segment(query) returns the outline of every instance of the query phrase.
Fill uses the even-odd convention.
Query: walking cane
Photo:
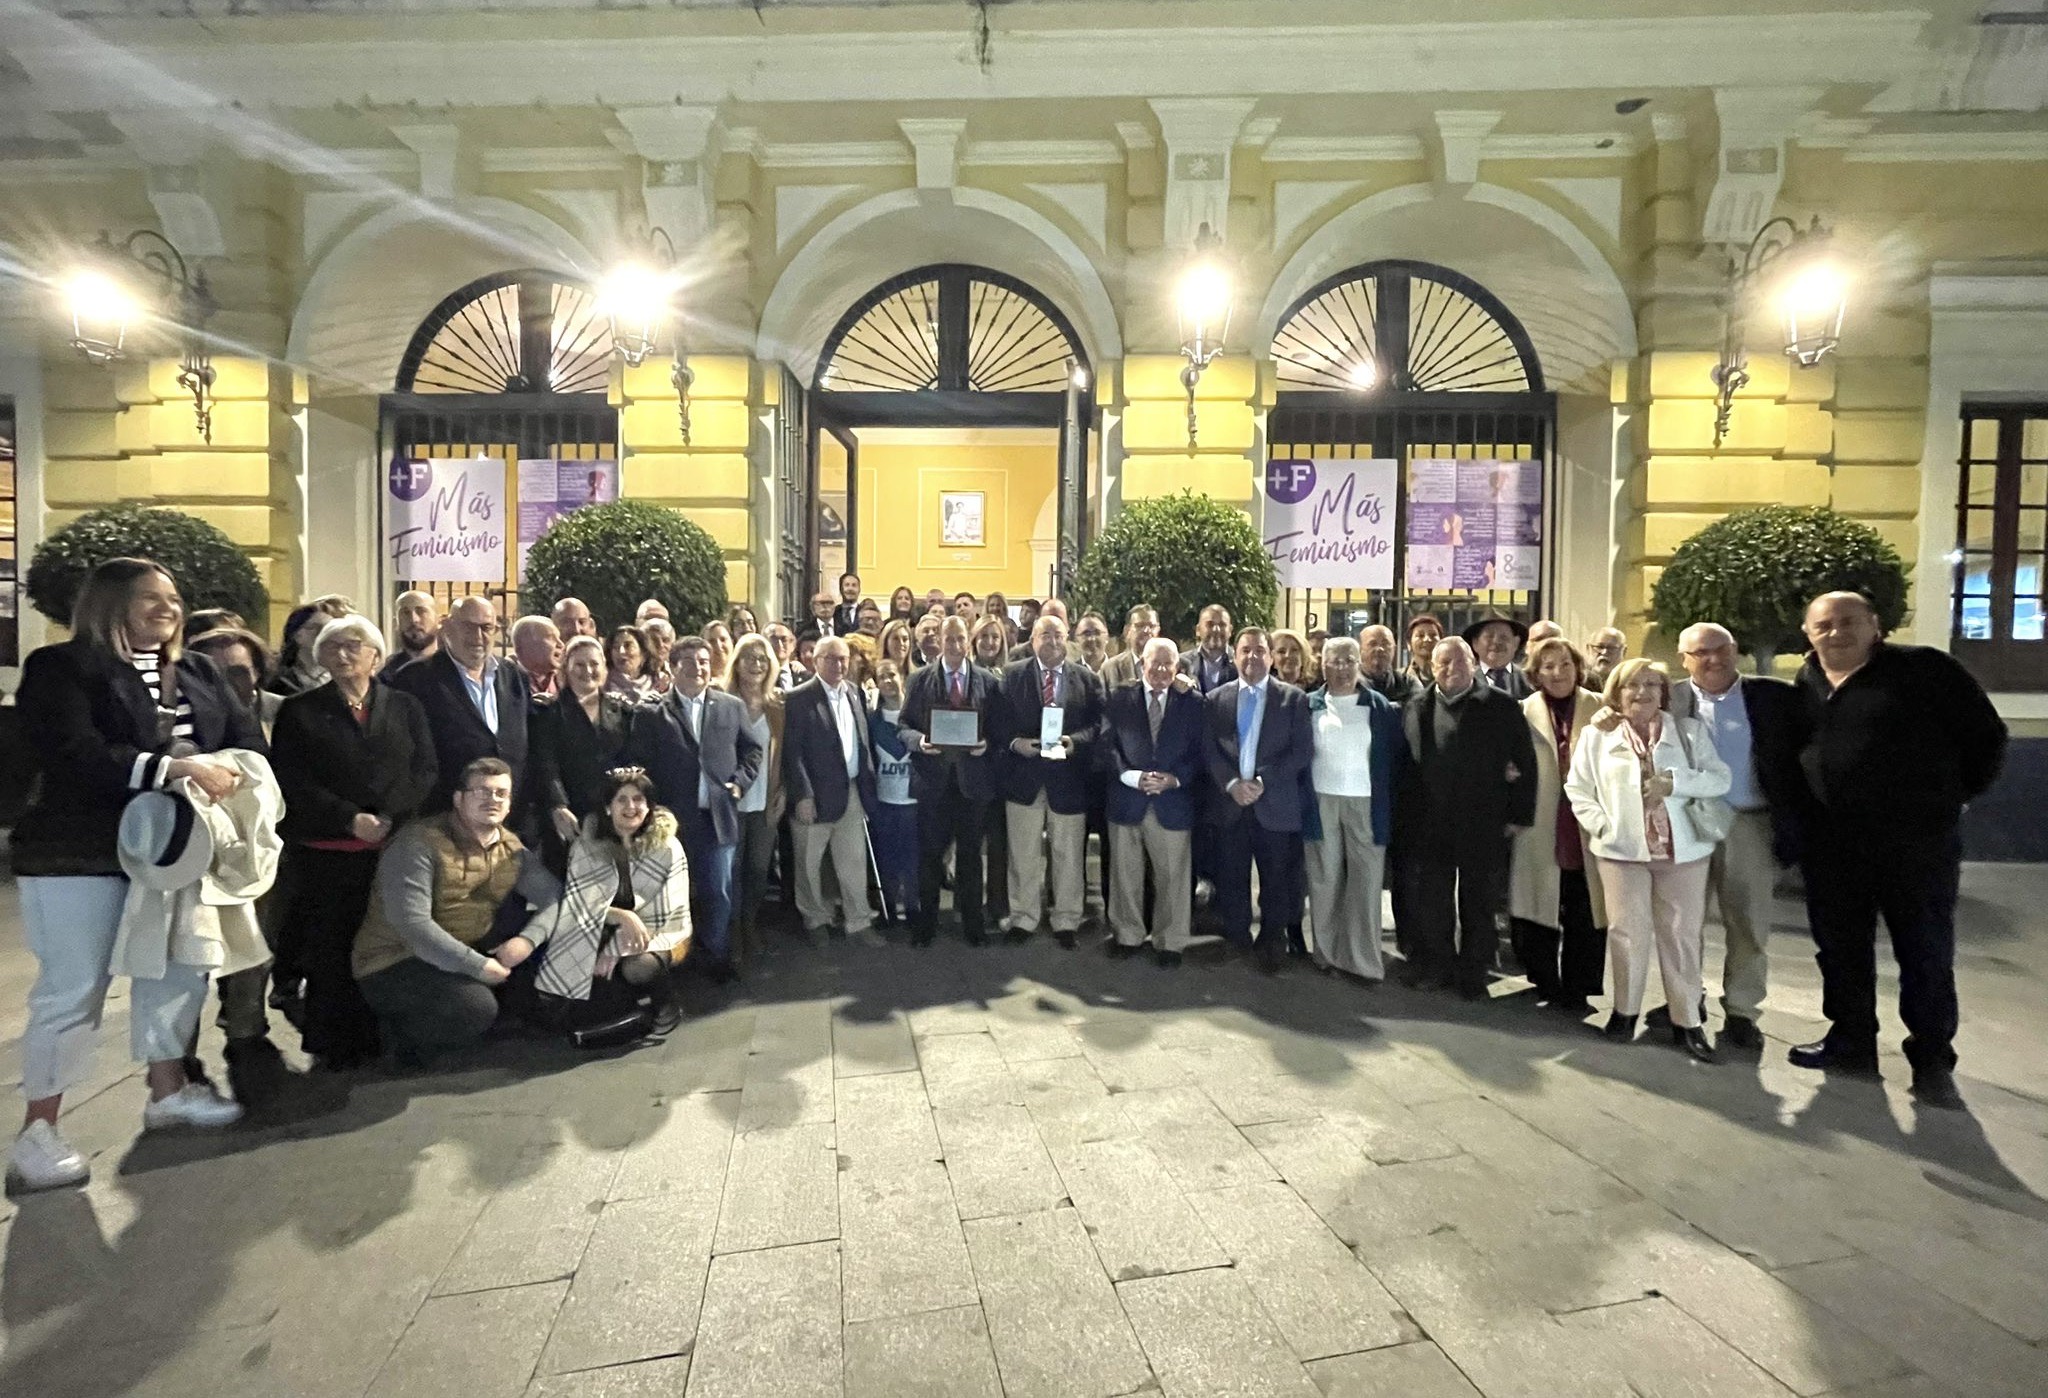
[[[881,908],[881,920],[884,926],[894,927],[898,920],[881,872],[872,837],[872,826],[864,823],[863,836],[867,852],[869,869],[875,881]]]

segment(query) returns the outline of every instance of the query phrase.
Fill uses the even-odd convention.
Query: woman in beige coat
[[[1583,655],[1570,643],[1554,636],[1531,647],[1524,669],[1534,691],[1521,702],[1536,752],[1537,821],[1517,835],[1513,848],[1510,881],[1511,936],[1515,952],[1542,1002],[1577,1019],[1590,1013],[1589,998],[1602,992],[1606,915],[1598,873],[1584,848],[1578,821],[1563,791],[1563,774],[1569,771],[1570,755],[1581,731],[1602,706],[1600,697],[1585,688],[1587,668]]]

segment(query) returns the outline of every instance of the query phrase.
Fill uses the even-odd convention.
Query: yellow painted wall
[[[895,586],[906,585],[921,593],[932,587],[981,593],[999,589],[1014,597],[1041,595],[1046,580],[1033,576],[1031,545],[1035,525],[1057,485],[1057,443],[961,445],[935,432],[933,443],[862,443],[860,453],[859,568],[869,593],[885,597]],[[950,491],[981,491],[984,499],[985,547],[941,547],[940,495]]]

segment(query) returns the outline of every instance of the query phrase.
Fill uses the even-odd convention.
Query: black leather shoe
[[[1755,1020],[1748,1017],[1731,1014],[1727,1016],[1720,1038],[1722,1042],[1745,1050],[1760,1051],[1763,1047],[1763,1036]]]
[[[911,939],[913,945],[917,947],[926,947],[932,945],[935,939],[935,931],[929,928],[921,928],[913,932]]]
[[[1026,930],[1013,928],[1003,933],[1003,940],[1010,945],[1021,945],[1029,941],[1033,934]]]
[[[1548,1002],[1550,1009],[1574,1019],[1583,1019],[1593,1010],[1585,996],[1565,996],[1561,995]]]
[[[1705,1063],[1714,1063],[1718,1061],[1716,1050],[1707,1037],[1703,1027],[1675,1028],[1674,1035],[1679,1045],[1695,1060]]]
[[[1635,1035],[1638,1016],[1611,1013],[1601,1031],[1606,1038],[1618,1042],[1627,1043],[1632,1041]]]
[[[1072,930],[1061,930],[1055,932],[1055,940],[1063,950],[1073,950],[1076,944],[1076,933]]]
[[[1183,954],[1179,951],[1160,950],[1155,953],[1155,961],[1160,968],[1168,970],[1178,970],[1183,964]]]
[[[1258,940],[1255,949],[1255,956],[1260,970],[1270,975],[1278,973],[1282,966],[1285,954],[1280,938],[1262,934]]]
[[[1126,960],[1137,956],[1143,949],[1142,945],[1131,945],[1112,940],[1108,943],[1107,952],[1110,959],[1117,960]]]
[[[978,931],[965,931],[964,936],[967,945],[971,947],[982,947],[986,945],[988,940],[984,932]]]
[[[1851,1051],[1840,1048],[1824,1040],[1790,1048],[1787,1059],[1794,1065],[1802,1068],[1874,1077],[1878,1075],[1878,1062],[1875,1050]]]
[[[1645,1027],[1651,1030],[1663,1030],[1671,1027],[1672,1021],[1668,1005],[1660,1005],[1646,1012],[1643,1016]],[[1698,1018],[1703,1025],[1707,1016],[1707,1001],[1704,994],[1700,1002]]]
[[[1914,1069],[1911,1087],[1912,1097],[1922,1105],[1945,1110],[1965,1111],[1966,1105],[1955,1084],[1953,1073],[1948,1068],[1924,1067]]]

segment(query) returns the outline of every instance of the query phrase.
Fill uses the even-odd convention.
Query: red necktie
[[[963,706],[965,702],[965,683],[964,670],[954,670],[951,676],[951,693],[952,701],[955,706]]]
[[[1046,669],[1043,673],[1043,685],[1042,696],[1044,705],[1051,708],[1055,703],[1055,690],[1056,672]]]

